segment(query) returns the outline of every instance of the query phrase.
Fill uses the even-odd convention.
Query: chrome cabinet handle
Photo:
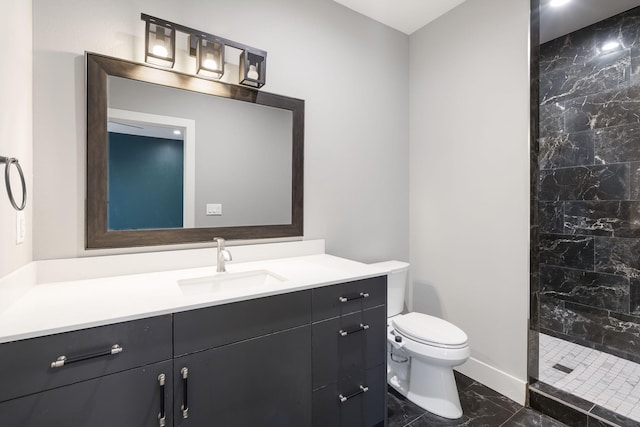
[[[183,404],[181,405],[182,415],[184,419],[188,418],[188,410],[189,412],[188,404],[188,368],[183,367],[180,372],[182,377],[183,385]]]
[[[361,292],[358,296],[350,298],[340,296],[338,299],[341,303],[343,303],[359,299],[369,298],[369,294],[367,293]]]
[[[369,390],[369,388],[364,386],[360,385],[359,390],[347,396],[340,394],[339,397],[340,402],[343,403],[352,398],[358,395],[365,393]]]
[[[160,393],[160,412],[158,415],[159,427],[165,427],[166,423],[165,399],[165,381],[166,379],[165,374],[159,374],[158,378]]]
[[[369,329],[369,325],[360,323],[358,327],[354,329],[350,330],[340,330],[338,335],[343,336],[343,337],[353,333],[363,331]]]
[[[51,362],[51,368],[59,368],[69,364],[91,359],[112,355],[118,354],[123,351],[123,347],[115,343],[110,349],[105,351],[79,356],[72,357],[68,357],[64,355],[59,356],[54,362]]]

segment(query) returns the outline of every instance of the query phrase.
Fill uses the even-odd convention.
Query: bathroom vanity
[[[386,413],[386,274],[371,267],[324,254],[266,262],[231,265],[238,271],[209,275],[209,269],[195,269],[38,285],[0,315],[0,375],[5,386],[0,389],[0,418],[5,425],[36,426],[62,425],[85,426],[321,426],[385,426]],[[139,298],[142,292],[134,282],[145,288],[156,282],[157,295],[137,305],[131,300],[109,310],[106,286],[121,286],[126,281],[134,290],[121,298]],[[59,319],[29,321],[22,329],[4,322],[16,320],[46,300],[64,312]],[[273,283],[243,287],[256,271],[270,274],[283,280]],[[192,277],[204,274],[204,288],[194,292]],[[61,302],[51,301],[52,293],[68,292]],[[235,288],[225,289],[219,277],[228,278]],[[146,306],[145,310],[134,313],[134,306]],[[75,317],[84,323],[70,321]],[[105,319],[108,312],[116,315]]]

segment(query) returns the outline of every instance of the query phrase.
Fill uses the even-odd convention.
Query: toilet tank
[[[408,278],[408,272],[410,264],[399,261],[388,261],[384,262],[371,264],[388,270],[389,270],[388,276],[387,303],[387,316],[390,317],[401,313],[404,308],[404,303],[406,286]]]

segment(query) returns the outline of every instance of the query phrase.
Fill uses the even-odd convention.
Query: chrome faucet
[[[232,259],[231,253],[225,249],[225,239],[217,237],[212,240],[217,241],[217,255],[216,272],[226,272],[225,263],[227,261],[231,261]]]

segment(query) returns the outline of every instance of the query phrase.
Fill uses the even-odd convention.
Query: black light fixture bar
[[[189,35],[189,54],[195,57],[199,38],[203,38],[209,40],[214,40],[220,43],[224,46],[229,46],[241,51],[240,64],[240,74],[239,83],[245,85],[257,88],[261,87],[265,84],[267,52],[241,43],[179,24],[141,13],[141,20],[165,27],[170,27],[177,31]],[[245,63],[246,58],[254,58],[255,64]],[[250,74],[250,65],[254,65],[251,69]],[[257,71],[259,76],[254,75]]]

